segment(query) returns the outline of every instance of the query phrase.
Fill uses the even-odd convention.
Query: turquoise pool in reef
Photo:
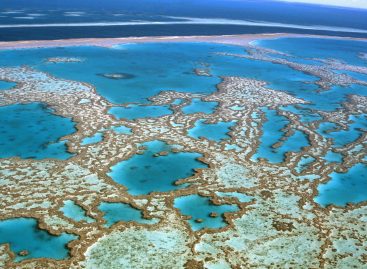
[[[212,114],[217,106],[218,104],[218,102],[210,102],[202,101],[201,99],[197,98],[193,98],[191,103],[188,105],[182,108],[182,112],[186,114],[202,113],[207,114]]]
[[[335,152],[334,152],[330,150],[331,151],[328,151],[324,157],[324,160],[330,163],[341,163],[343,159],[343,158],[342,154]]]
[[[315,160],[315,158],[314,157],[305,155],[306,156],[302,156],[295,169],[297,173],[301,173],[309,167]]]
[[[287,105],[289,106],[284,106],[279,109],[290,112],[299,116],[300,117],[300,121],[304,123],[309,123],[314,121],[321,120],[322,118],[319,114],[313,111],[308,108],[303,107],[300,105],[295,105],[297,106],[291,105]]]
[[[86,211],[80,206],[75,203],[75,202],[71,200],[66,200],[68,201],[64,201],[64,203],[60,210],[65,216],[66,217],[71,219],[77,222],[84,221],[88,223],[91,223],[95,221],[94,219],[86,215]]]
[[[313,200],[323,206],[331,205],[344,206],[348,203],[357,203],[367,201],[367,165],[362,163],[354,166],[349,169],[346,173],[342,173],[334,172],[330,174],[330,180],[324,184],[320,184],[317,189],[318,189],[319,195]]]
[[[157,223],[158,219],[147,219],[143,218],[142,212],[139,210],[134,208],[128,204],[122,203],[102,202],[98,207],[99,210],[103,212],[104,216],[102,217],[106,220],[105,227],[110,227],[114,224],[121,221],[130,222],[130,221],[142,224],[152,224]]]
[[[234,126],[236,122],[221,122],[210,124],[212,123],[206,123],[206,119],[201,119],[197,121],[196,121],[194,127],[188,130],[188,135],[196,139],[200,139],[201,137],[218,142],[222,140],[228,139],[231,137],[227,134],[230,132],[230,128]]]
[[[4,81],[0,80],[0,90],[6,90],[11,88],[15,86],[16,84],[16,83]]]
[[[19,157],[25,159],[39,159],[52,158],[65,160],[73,156],[67,149],[65,141],[59,141],[61,137],[72,134],[76,131],[75,124],[71,119],[62,117],[54,114],[54,111],[43,104],[39,103],[30,103],[28,104],[18,104],[6,106],[0,106],[0,134],[1,138],[0,145],[0,158]]]
[[[131,135],[132,133],[132,129],[128,127],[122,125],[120,126],[116,126],[112,127],[112,129],[115,133],[120,134]]]
[[[188,221],[190,225],[192,230],[197,231],[205,228],[212,229],[219,229],[228,226],[226,222],[223,215],[225,213],[238,211],[239,209],[237,205],[230,205],[226,204],[220,205],[216,205],[211,202],[209,198],[194,194],[195,195],[191,195],[179,197],[174,200],[174,207],[178,209],[182,215],[190,217]],[[211,214],[214,213],[215,215]]]
[[[166,144],[165,142],[159,140],[142,143],[141,146],[145,147],[141,154],[136,154],[129,159],[122,161],[111,167],[111,170],[108,174],[114,181],[127,187],[129,193],[133,195],[145,195],[154,192],[163,192],[181,189],[188,186],[188,184],[175,185],[175,181],[194,175],[194,169],[207,168],[207,165],[197,160],[203,155],[193,152],[171,152],[174,146]]]
[[[366,115],[350,115],[348,122],[348,129],[344,130],[345,129],[339,130],[338,125],[334,123],[327,122],[320,124],[319,131],[324,137],[331,138],[335,147],[341,147],[351,143],[357,140],[363,133],[367,132],[367,119]]]
[[[103,133],[99,132],[98,132],[93,135],[89,137],[84,138],[81,143],[81,145],[86,145],[95,144],[101,142],[103,139]]]
[[[299,152],[303,148],[309,145],[308,137],[301,131],[292,129],[293,133],[290,137],[285,137],[285,129],[289,123],[289,120],[284,116],[278,114],[276,110],[266,108],[262,108],[263,112],[265,113],[266,121],[262,127],[262,134],[260,137],[260,143],[256,152],[252,157],[252,160],[256,160],[260,158],[263,158],[272,163],[280,163],[284,161],[285,155],[288,152]],[[277,145],[278,142],[281,142],[281,145]]]
[[[114,107],[109,110],[109,113],[113,115],[115,118],[120,119],[134,120],[140,118],[153,118],[160,117],[171,114],[174,112],[170,109],[170,106],[156,106],[150,105],[152,106],[143,105],[145,106],[134,105],[130,105],[126,107]]]
[[[16,254],[15,261],[17,262],[28,259],[37,258],[47,258],[61,260],[69,257],[69,252],[66,245],[73,240],[77,239],[77,236],[71,234],[63,233],[57,236],[51,234],[44,230],[39,229],[36,219],[31,218],[12,218],[14,219],[0,220],[0,244],[4,244],[8,243],[10,246],[10,250]]]

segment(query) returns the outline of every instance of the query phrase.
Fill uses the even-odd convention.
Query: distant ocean
[[[200,35],[248,34],[255,33],[277,33],[281,32],[359,37],[367,37],[367,10],[362,10],[300,4],[292,4],[266,1],[236,0],[155,0],[107,0],[103,1],[91,0],[87,1],[81,0],[57,0],[47,3],[43,0],[0,0],[0,41],[31,40],[43,40],[77,38],[127,37],[132,36],[162,36]]]

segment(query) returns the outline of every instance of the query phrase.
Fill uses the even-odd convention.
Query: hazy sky
[[[367,0],[279,0],[277,1],[294,2],[304,3],[317,4],[329,5],[346,7],[358,8],[362,8],[367,9]]]

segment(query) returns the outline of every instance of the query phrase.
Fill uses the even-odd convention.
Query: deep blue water
[[[359,29],[366,32],[367,27],[366,16],[367,12],[363,10],[336,8],[303,4],[295,4],[261,0],[256,1],[202,0],[142,0],[138,1],[130,0],[119,1],[115,0],[97,1],[67,0],[63,1],[21,0],[14,1],[8,0],[2,0],[0,4],[0,10],[4,12],[0,18],[0,25],[28,24],[77,23],[110,22],[108,23],[143,21],[153,22],[182,21],[182,19],[172,17],[206,18],[207,22],[200,24],[195,23],[189,24],[154,25],[150,24],[144,25],[69,27],[61,26],[57,27],[29,28],[3,28],[0,32],[0,40],[20,40],[53,39],[90,37],[154,36],[163,35],[207,35],[253,33],[267,33],[284,32],[354,36],[366,36],[366,33],[355,33],[351,30],[336,27]],[[240,20],[246,25],[231,25],[231,20]],[[217,18],[226,20],[224,24],[218,24]],[[259,26],[248,24],[248,22],[261,22]],[[309,30],[304,27],[317,26]],[[14,9],[18,9],[18,13],[12,13]],[[273,23],[283,24],[283,28]]]
[[[0,158],[18,157],[22,158],[43,159],[48,158],[67,159],[73,155],[67,151],[65,141],[58,141],[62,137],[71,134],[75,132],[75,123],[70,119],[55,115],[51,109],[40,103],[30,103],[28,104],[19,104],[0,107],[0,132],[1,136],[0,145]]]
[[[172,146],[169,145],[161,141],[155,140],[157,141],[146,142],[141,145],[146,147],[142,155],[137,154],[127,160],[119,162],[111,168],[111,172],[108,174],[114,181],[123,185],[128,188],[128,192],[133,195],[145,195],[154,192],[163,192],[180,189],[186,187],[188,184],[174,185],[177,180],[189,177],[194,174],[194,169],[205,168],[208,166],[196,159],[202,157],[202,155],[198,153],[188,152],[172,152]],[[168,155],[164,156],[155,155],[162,152],[167,152]]]
[[[193,231],[195,231],[206,228],[213,229],[217,229],[225,227],[227,224],[224,220],[223,213],[230,212],[234,212],[239,210],[238,205],[215,205],[211,202],[209,198],[203,197],[199,195],[189,195],[185,196],[179,197],[174,200],[174,207],[178,208],[181,214],[187,216],[191,217],[188,221]],[[211,217],[210,214],[212,213],[216,213],[218,217]],[[198,218],[202,220],[202,222],[197,222]]]
[[[15,261],[19,262],[26,259],[37,258],[48,258],[60,260],[67,258],[69,254],[66,244],[73,240],[77,239],[77,237],[73,235],[64,233],[58,236],[51,235],[46,230],[40,230],[37,226],[37,221],[32,218],[14,218],[0,221],[0,244],[4,244],[6,243],[10,244],[10,249],[16,254]],[[28,251],[28,255],[24,256],[20,256],[18,253],[25,250]]]

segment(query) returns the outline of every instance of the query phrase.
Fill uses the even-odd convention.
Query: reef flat
[[[367,40],[321,38],[280,34],[218,37],[148,38],[134,39],[59,41],[0,44],[0,81],[10,83],[11,87],[0,90],[0,119],[7,119],[6,113],[16,106],[20,116],[27,112],[26,107],[35,105],[47,109],[36,123],[25,120],[20,133],[7,131],[15,126],[7,125],[0,147],[16,149],[12,156],[0,155],[0,268],[304,268],[364,268],[367,262],[367,97],[366,65]],[[50,155],[43,158],[29,158],[29,147],[18,148],[15,142],[26,131],[28,136],[38,137],[42,134],[42,143],[31,145],[36,153],[61,142],[66,158]],[[26,237],[16,237],[20,228],[28,232]],[[331,52],[348,48],[348,56]],[[3,231],[17,238],[1,237]],[[13,114],[19,126],[23,118]],[[301,50],[302,46],[309,48],[304,57]],[[33,244],[22,241],[36,237]],[[63,121],[68,128],[58,126]],[[321,50],[328,50],[324,57]]]

